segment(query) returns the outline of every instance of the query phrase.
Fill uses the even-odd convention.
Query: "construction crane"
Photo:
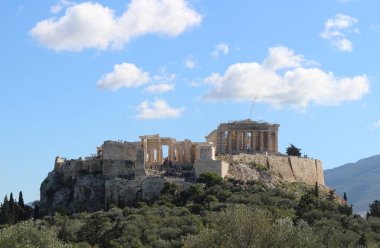
[[[252,113],[253,115],[256,100],[256,98],[253,98],[251,107],[249,115],[249,118],[247,119],[251,119]]]

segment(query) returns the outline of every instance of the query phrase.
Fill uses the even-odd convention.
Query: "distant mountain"
[[[354,206],[354,211],[357,212],[368,211],[368,205],[376,199],[380,200],[380,155],[376,155],[371,157],[359,160],[358,162],[346,164],[332,169],[325,170],[324,172],[325,182],[328,187],[335,189],[338,195],[343,196],[343,192],[346,192],[348,197],[348,202]]]

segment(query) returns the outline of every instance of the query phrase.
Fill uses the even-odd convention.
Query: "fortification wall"
[[[103,175],[107,178],[112,178],[116,177],[127,178],[132,179],[134,175],[135,162],[128,160],[113,160],[109,159],[107,160],[103,160]]]
[[[73,176],[74,166],[75,166],[75,162],[72,162],[72,160],[68,161],[67,161],[62,165],[61,170],[62,175],[63,173],[63,180],[66,181],[71,180]]]
[[[88,174],[88,168],[86,164],[85,164],[83,160],[79,159],[75,160],[71,160],[70,163],[72,164],[73,168],[72,180],[73,179],[74,179],[84,175]]]
[[[290,163],[291,168],[292,166],[293,172],[293,173],[296,179],[306,181],[313,184],[318,181],[317,171],[316,169],[315,160],[291,156],[289,157]]]
[[[324,185],[324,179],[322,163],[320,160],[290,156],[279,156],[271,155],[267,156],[262,154],[240,154],[231,156],[232,157],[232,161],[246,164],[253,163],[265,166],[273,171],[277,173],[285,180],[291,182],[299,180],[303,181],[309,184],[313,184],[316,182],[321,185]]]
[[[280,174],[281,176],[284,180],[292,182],[296,180],[292,168],[289,163],[289,157],[277,156],[269,156],[268,159],[269,168],[274,171]]]
[[[135,177],[141,177],[145,176],[145,170],[144,155],[144,151],[141,147],[137,149],[136,158],[135,167],[134,174],[135,172]]]
[[[92,174],[101,174],[103,170],[103,167],[102,160],[98,158],[94,158],[90,159],[84,161],[86,162],[84,162],[88,168],[89,173]]]
[[[222,177],[223,178],[227,175],[229,166],[228,163],[225,162],[221,160],[196,160],[193,165],[196,176],[197,177],[198,177],[203,173],[214,173]]]
[[[128,160],[135,161],[136,159],[136,155],[137,149],[141,146],[139,142],[121,142],[107,141],[102,145],[103,151],[103,159],[124,160]]]
[[[317,173],[318,179],[318,183],[322,185],[324,185],[325,182],[324,177],[322,162],[321,160],[315,160]]]
[[[134,180],[130,180],[119,178],[112,178],[114,179],[106,180],[105,183],[105,206],[109,203],[117,205],[121,204],[122,205],[126,205],[132,203],[136,198],[136,194],[141,185],[141,181]]]
[[[159,196],[163,188],[166,181],[165,178],[159,177],[148,177],[144,179],[142,186],[142,198],[145,200],[149,200]]]

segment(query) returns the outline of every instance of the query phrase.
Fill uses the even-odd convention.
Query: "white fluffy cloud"
[[[186,59],[184,63],[185,67],[189,69],[192,69],[196,67],[197,65],[197,63],[191,55],[189,55]]]
[[[165,83],[162,83],[158,84],[154,84],[147,87],[143,90],[146,92],[154,94],[161,94],[169,91],[173,91],[175,87],[174,84]]]
[[[380,128],[380,120],[377,120],[376,122],[371,125],[371,129],[376,129]]]
[[[332,46],[336,47],[339,50],[345,52],[351,52],[353,49],[353,45],[351,41],[346,37],[346,32],[358,32],[358,29],[353,28],[358,21],[356,18],[346,15],[341,14],[337,14],[334,18],[328,19],[325,23],[325,29],[320,35],[321,38],[329,40]]]
[[[128,88],[134,87],[138,87],[147,83],[150,81],[149,73],[143,71],[133,64],[127,63],[120,64],[116,64],[113,71],[102,76],[98,83],[98,88],[102,89],[111,90],[115,90],[119,89],[123,87]]]
[[[115,16],[115,11],[98,3],[86,2],[69,6],[63,16],[59,18],[54,17],[37,23],[30,32],[40,43],[56,51],[66,50],[71,51],[80,51],[86,48],[93,48],[103,50],[109,48],[120,48],[132,38],[148,34],[161,34],[171,36],[176,36],[182,33],[188,29],[201,23],[202,19],[201,15],[191,8],[186,0],[132,0],[128,6],[127,10],[119,17]],[[63,8],[63,4],[52,6],[52,11],[57,13]]]
[[[53,5],[50,9],[50,11],[52,14],[56,14],[60,12],[65,8],[68,6],[75,5],[75,3],[73,2],[71,2],[67,0],[60,0],[57,4]]]
[[[209,99],[222,100],[255,100],[259,102],[269,103],[273,106],[278,107],[289,105],[297,108],[304,109],[311,103],[322,105],[334,105],[344,101],[357,100],[369,91],[369,83],[366,75],[338,78],[331,72],[326,72],[318,68],[307,68],[303,64],[307,63],[302,56],[296,54],[288,48],[280,46],[269,49],[269,55],[261,64],[256,62],[246,63],[239,63],[231,65],[222,76],[216,72],[204,80],[205,82],[211,84],[212,88],[205,97]]]
[[[185,108],[181,107],[182,108],[174,108],[169,105],[165,100],[159,99],[154,100],[156,101],[151,102],[147,101],[143,101],[136,109],[139,113],[135,116],[137,119],[150,120],[155,119],[176,118],[180,117]]]
[[[214,51],[212,52],[212,56],[215,58],[219,58],[221,54],[222,55],[227,55],[229,52],[229,48],[228,44],[224,43],[219,43],[221,44],[216,45]]]

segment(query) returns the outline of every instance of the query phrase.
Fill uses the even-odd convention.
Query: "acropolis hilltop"
[[[283,179],[290,182],[299,180],[309,184],[324,184],[322,165],[320,160],[282,155],[278,150],[278,139],[279,125],[262,122],[247,120],[222,123],[205,137],[205,141],[199,142],[194,142],[188,139],[180,141],[170,137],[162,137],[158,134],[140,136],[140,140],[135,142],[119,141],[105,141],[101,146],[97,147],[95,156],[70,160],[57,156],[55,162],[54,170],[50,173],[41,186],[41,205],[48,212],[54,211],[60,205],[65,206],[73,211],[82,208],[86,210],[95,210],[104,208],[108,204],[128,205],[139,199],[148,200],[158,196],[163,188],[166,182],[176,183],[180,188],[185,188],[196,182],[198,177],[203,173],[210,172],[224,178],[231,177],[230,172],[234,165],[238,163],[255,164],[265,167],[277,174]]]

